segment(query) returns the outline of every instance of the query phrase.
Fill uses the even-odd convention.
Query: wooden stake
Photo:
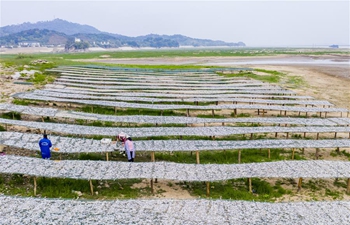
[[[44,121],[45,123],[43,115],[41,118],[43,123]]]
[[[36,196],[37,187],[37,183],[36,178],[35,176],[33,180],[34,180],[34,196]]]
[[[106,154],[106,161],[109,161],[109,155],[107,151]]]
[[[319,157],[319,148],[316,148],[315,158],[318,159]]]
[[[234,109],[234,116],[237,117],[237,109]]]
[[[214,117],[215,116],[214,109],[212,109],[212,116]]]
[[[286,135],[286,139],[290,138],[289,137],[289,132],[287,132]]]
[[[210,182],[206,182],[206,196],[209,197],[210,195]]]
[[[335,132],[334,138],[337,138],[337,132]]]
[[[151,161],[154,162],[155,162],[155,152],[153,150],[151,153]]]
[[[252,182],[251,178],[248,178],[249,192],[252,193]]]
[[[91,195],[95,194],[94,193],[93,190],[93,187],[92,180],[89,180],[90,186]]]
[[[196,163],[199,164],[200,164],[200,162],[199,151],[196,151]]]
[[[189,113],[189,109],[187,109],[187,116],[188,118],[190,114]]]
[[[251,133],[250,138],[252,141],[253,137],[253,133]]]
[[[319,139],[319,133],[317,133],[316,141],[317,140]]]
[[[239,148],[238,153],[238,163],[241,163],[241,150]]]
[[[151,191],[152,195],[154,195],[154,191],[153,178],[152,178],[150,182],[151,186]]]
[[[292,150],[292,160],[294,160],[295,149],[293,147]]]
[[[299,178],[298,184],[298,188],[297,192],[299,192],[301,190],[302,186],[302,178]]]
[[[349,194],[350,194],[350,178],[348,178],[347,181],[347,189],[346,193]]]

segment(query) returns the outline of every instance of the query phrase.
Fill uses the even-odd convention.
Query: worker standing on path
[[[48,139],[47,134],[44,134],[42,139],[39,142],[40,149],[41,151],[41,155],[43,159],[50,159],[51,156],[50,149],[52,146],[52,144],[50,140]]]
[[[126,141],[125,142],[125,151],[129,162],[134,162],[135,154],[135,148],[133,143],[131,137],[127,137]]]

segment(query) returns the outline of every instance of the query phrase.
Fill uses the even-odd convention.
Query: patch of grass
[[[322,182],[319,180],[315,179],[311,179],[306,183],[304,183],[303,182],[302,187],[306,189],[310,189],[312,192],[316,192],[321,190],[323,186]]]
[[[230,74],[224,73],[216,73],[219,75],[227,77],[248,77],[253,79],[258,80],[265,82],[274,83],[278,83],[280,80],[283,74],[279,72],[275,71],[260,70],[256,69],[255,71],[265,71],[263,72],[270,74],[268,75],[259,75],[255,74],[252,72],[248,72],[244,71],[237,73]]]
[[[103,161],[107,160],[105,158],[105,154],[102,155],[98,153],[82,153],[78,155],[78,159],[81,160],[92,160],[99,161]]]
[[[22,105],[26,106],[31,105],[35,105],[39,104],[35,101],[25,100],[19,99],[16,99],[12,100],[12,103],[16,105]]]
[[[54,82],[55,78],[52,76],[46,74],[40,73],[36,73],[29,79],[28,80],[29,82],[33,82],[34,84],[43,85],[45,84]]]
[[[0,131],[6,131],[5,126],[4,128],[1,124],[0,126]]]
[[[247,179],[237,179],[220,182],[210,182],[210,197],[214,199],[230,199],[234,200],[263,201],[271,202],[280,197],[287,192],[280,185],[272,186],[267,182],[263,180],[257,178],[253,178],[252,181],[253,193],[248,193],[248,183]],[[179,183],[183,188],[189,191],[192,195],[199,196],[205,198],[206,196],[206,182],[191,182]]]
[[[326,188],[325,193],[326,196],[331,196],[334,200],[337,199],[338,199],[342,196],[340,192],[336,191],[331,191],[330,189]]]
[[[347,185],[346,180],[340,179],[335,179],[333,183],[334,185],[334,186],[343,188],[347,188]]]
[[[21,113],[15,112],[7,112],[9,113],[4,113],[0,115],[1,118],[8,119],[21,120]]]
[[[115,113],[115,109],[111,107],[93,106],[83,106],[80,110],[84,112],[111,115],[120,115],[118,116],[125,115],[150,115],[157,116],[161,115],[166,116],[184,116],[187,114],[185,113],[181,113],[170,110],[164,110],[163,113],[159,110],[145,109],[131,109],[133,108],[127,109],[118,109]]]
[[[225,116],[219,115],[208,115],[201,114],[197,115],[197,117],[202,118],[225,118]]]
[[[265,149],[260,151],[259,149],[248,149],[241,151],[241,163],[263,162],[267,162],[285,160],[291,158],[290,152],[282,149],[270,149],[270,159],[268,159],[268,150]],[[202,164],[209,164],[213,163],[218,164],[234,164],[238,163],[238,151],[232,150],[226,150],[224,151],[199,151],[201,165]],[[196,155],[194,151],[191,152],[169,152],[167,153],[163,152],[159,152],[155,153],[155,157],[156,161],[167,161],[179,163],[183,163],[196,164]],[[304,158],[295,153],[295,160],[303,160]]]
[[[92,181],[94,192],[98,192],[97,194],[91,195],[89,181],[87,180],[81,180],[66,178],[65,179],[59,178],[51,178],[39,177],[37,180],[37,195],[41,197],[54,198],[68,198],[70,199],[78,197],[77,192],[81,193],[80,198],[87,199],[107,199],[124,198],[126,199],[152,195],[149,187],[141,188],[131,188],[135,184],[140,183],[143,179],[132,179],[112,181],[100,181],[94,180]],[[8,195],[33,196],[33,177],[15,174],[6,175],[2,174],[0,176],[0,192]]]
[[[248,113],[241,113],[236,116],[238,117],[250,117],[252,116]],[[234,113],[232,113],[231,116],[234,117]]]
[[[340,152],[345,156],[348,157],[349,161],[350,159],[350,153],[349,153],[344,150]]]
[[[302,86],[306,84],[305,80],[302,77],[298,76],[287,76],[286,79],[287,79],[286,84],[289,86],[287,87],[293,88],[297,88]]]

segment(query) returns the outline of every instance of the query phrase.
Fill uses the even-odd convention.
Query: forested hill
[[[181,35],[165,35],[151,34],[143,36],[133,37],[124,36],[119,34],[114,34],[100,31],[92,26],[79,24],[70,22],[60,19],[54,19],[56,20],[33,23],[25,23],[17,25],[13,25],[2,27],[0,29],[0,45],[5,46],[14,46],[19,45],[24,42],[33,42],[40,43],[41,46],[50,45],[66,45],[71,43],[78,39],[90,46],[97,46],[105,48],[112,48],[125,46],[134,47],[152,47],[156,48],[167,47],[192,46],[245,46],[244,42],[230,43],[222,41],[215,41],[207,39],[199,39],[188,37]]]
[[[43,21],[35,23],[30,23],[28,22],[17,25],[13,25],[5,26],[0,28],[0,34],[3,35],[11,34],[16,33],[27,30],[36,29],[37,29],[44,30],[42,29],[52,30],[69,35],[72,35],[78,33],[91,33],[93,34],[102,32],[91,26],[87,25],[83,25],[76,23],[69,22],[61,19],[55,19],[51,21]]]

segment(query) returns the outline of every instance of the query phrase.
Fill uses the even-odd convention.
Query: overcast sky
[[[0,0],[1,16],[0,26],[12,25],[27,22],[34,22],[51,20],[58,18],[77,23],[90,25],[102,31],[131,36],[145,35],[150,33],[159,34],[181,34],[189,37],[236,42],[241,41],[250,46],[280,46],[325,45],[335,44],[350,45],[350,1],[265,1],[261,0],[253,1],[165,1],[79,1],[42,1],[20,1],[14,0],[8,1]]]

